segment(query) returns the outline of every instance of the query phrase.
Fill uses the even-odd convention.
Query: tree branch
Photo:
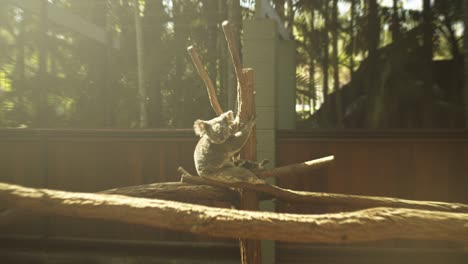
[[[99,193],[106,194],[116,194],[130,196],[134,197],[151,198],[184,202],[188,202],[198,204],[210,204],[214,202],[220,202],[229,203],[234,205],[238,204],[238,200],[239,198],[237,192],[224,188],[220,188],[207,185],[196,185],[180,182],[170,182],[166,183],[157,183],[142,185],[123,187],[102,191]]]
[[[216,93],[215,88],[209,76],[205,70],[198,55],[193,46],[189,46],[187,49],[197,70],[207,89],[209,100],[211,105],[213,109],[217,115],[221,115],[224,112],[221,107],[218,100]]]
[[[359,209],[378,207],[401,208],[453,212],[468,213],[468,205],[460,203],[450,203],[431,201],[418,201],[394,198],[387,197],[367,196],[340,194],[298,191],[281,188],[270,184],[253,184],[246,182],[240,182],[226,183],[198,177],[191,176],[190,174],[184,174],[181,181],[194,184],[205,184],[227,188],[240,188],[255,191],[264,194],[263,198],[268,199],[275,198],[283,201],[305,203],[313,205],[336,205]]]
[[[328,156],[323,158],[307,161],[306,162],[289,165],[268,170],[264,170],[254,171],[258,178],[278,177],[276,178],[284,177],[292,175],[296,175],[309,172],[310,171],[325,167],[333,163],[334,161],[334,156]]]
[[[342,213],[319,215],[280,214],[263,212],[241,211],[230,209],[222,209],[190,204],[153,199],[133,198],[123,196],[99,194],[79,193],[30,188],[0,183],[0,202],[13,209],[26,210],[34,213],[109,220],[189,232],[216,237],[238,237],[250,239],[266,239],[296,242],[344,243],[388,239],[445,240],[468,244],[468,214],[458,213],[436,212],[408,209],[377,208],[348,213]]]
[[[245,83],[242,66],[238,49],[235,43],[235,39],[233,35],[232,29],[228,21],[224,21],[222,24],[223,32],[224,32],[228,47],[234,67],[235,72],[238,82],[242,88],[245,86]]]

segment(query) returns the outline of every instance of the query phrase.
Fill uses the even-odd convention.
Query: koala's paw
[[[240,167],[233,167],[229,168],[226,168],[215,173],[203,176],[208,179],[218,181],[229,184],[230,183],[243,183],[241,182],[252,184],[266,184],[266,182],[256,177],[250,170]]]
[[[248,160],[238,159],[234,161],[235,166],[244,168],[250,170],[258,170],[265,169],[265,165],[269,163],[270,162],[266,159],[263,160],[259,162]]]

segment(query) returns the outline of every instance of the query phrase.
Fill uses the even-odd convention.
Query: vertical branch
[[[238,98],[239,108],[238,116],[240,121],[249,121],[252,117],[256,116],[255,103],[254,91],[253,86],[253,78],[254,74],[253,69],[247,68],[243,70],[243,74],[246,81],[245,89],[238,89],[240,97]],[[256,130],[254,125],[248,141],[247,142],[241,152],[241,156],[244,156],[245,159],[253,160],[257,160],[256,151]]]
[[[194,46],[189,46],[187,49],[198,72],[201,78],[204,82],[207,89],[208,94],[210,103],[213,109],[217,115],[222,115],[223,111],[219,103],[215,90],[214,86],[209,76],[205,70],[198,55],[198,54],[193,47]]]
[[[253,69],[244,69],[242,74],[245,81],[245,86],[238,86],[238,102],[239,106],[238,117],[241,122],[248,121],[251,117],[256,115],[255,110],[255,105],[253,83]],[[260,240],[240,240],[240,246],[242,263],[245,264],[261,263],[262,260]],[[249,190],[240,189],[240,208],[244,210],[259,211],[259,201],[256,192]],[[256,160],[256,136],[255,127],[254,127],[249,139],[241,152],[241,159]]]
[[[232,29],[228,21],[224,21],[222,24],[223,29],[228,46],[231,56],[231,57],[238,82],[238,86],[240,85],[241,87],[245,85],[245,83],[242,70],[242,66],[238,49],[235,43],[235,39],[233,35]],[[239,91],[239,86],[238,89]]]

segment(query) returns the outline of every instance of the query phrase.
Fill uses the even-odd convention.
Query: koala
[[[209,177],[221,180],[224,176],[229,177],[231,182],[233,177],[249,181],[256,178],[254,174],[245,168],[236,167],[233,161],[234,154],[240,151],[247,141],[255,123],[254,119],[248,122],[240,130],[239,122],[234,116],[233,111],[228,111],[219,116],[207,121],[201,120],[196,120],[194,124],[195,133],[201,137],[195,149],[194,156],[195,165],[198,175],[202,177]]]

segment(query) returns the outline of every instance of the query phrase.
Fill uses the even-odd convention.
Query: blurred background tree
[[[32,0],[28,1],[0,0],[0,127],[103,128],[140,128],[141,104],[144,103],[148,128],[190,128],[195,118],[209,118],[214,115],[208,105],[205,88],[195,71],[185,48],[193,43],[201,55],[211,78],[216,84],[222,105],[233,105],[232,89],[236,84],[228,58],[227,49],[220,26],[222,21],[228,19],[233,23],[242,47],[242,21],[254,18],[255,0]],[[462,0],[315,0],[273,0],[271,4],[297,42],[297,115],[299,128],[327,127],[392,128],[460,128],[465,118],[463,96],[463,32],[464,6]],[[47,5],[77,16],[106,31],[107,43],[103,44],[49,19]],[[139,81],[136,30],[141,29],[142,77]],[[145,91],[145,98],[141,98],[141,88]],[[140,22],[136,24],[135,13]]]

